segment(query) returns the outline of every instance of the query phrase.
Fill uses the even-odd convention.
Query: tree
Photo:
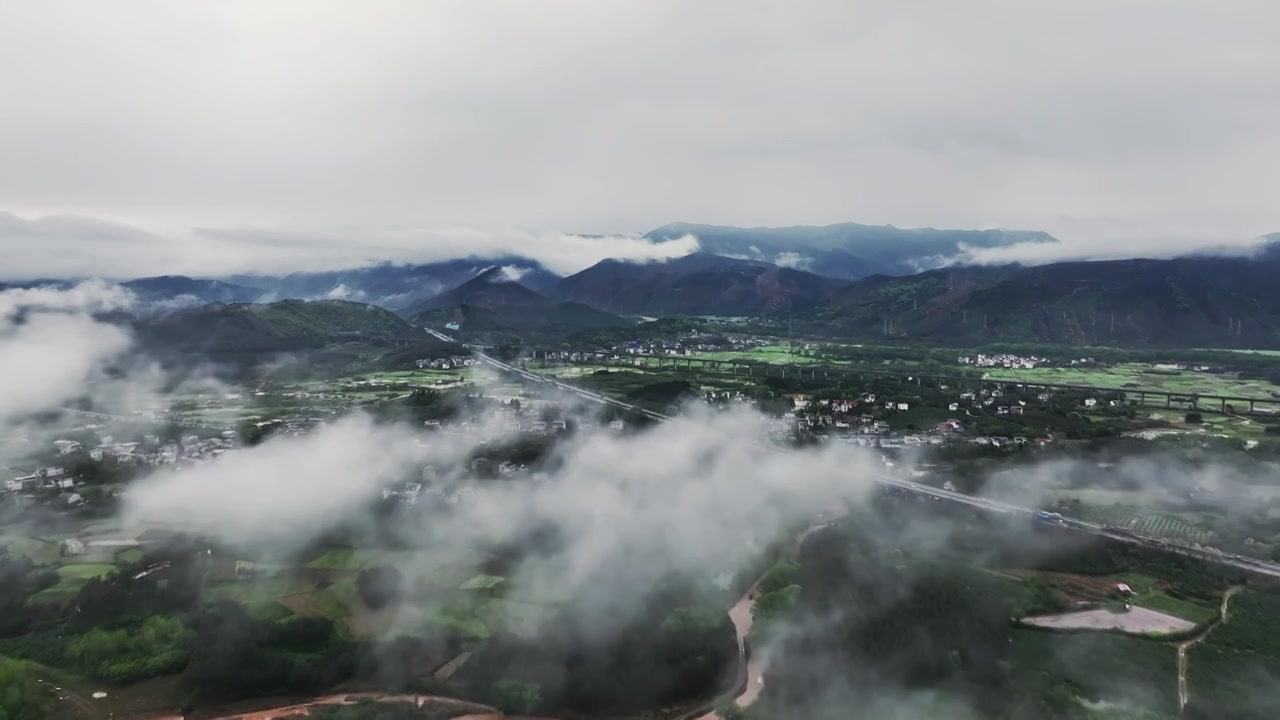
[[[357,589],[363,603],[371,609],[378,610],[399,602],[402,598],[404,593],[404,576],[397,568],[386,566],[380,566],[360,571],[356,578]]]
[[[245,446],[256,446],[268,439],[274,432],[282,426],[282,421],[276,420],[264,424],[253,421],[245,421],[240,424],[237,431]]]
[[[494,684],[492,690],[493,702],[498,708],[507,713],[514,714],[528,714],[536,711],[542,701],[541,686],[535,683],[529,683],[512,680],[500,680]]]
[[[44,694],[44,690],[30,676],[24,663],[0,657],[0,720],[23,720],[27,718],[47,717],[48,699]]]
[[[741,720],[744,716],[744,711],[733,698],[724,698],[716,704],[715,711],[717,717],[721,720]]]

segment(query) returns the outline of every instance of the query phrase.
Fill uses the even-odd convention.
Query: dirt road
[[[1230,599],[1243,588],[1239,586],[1233,586],[1224,593],[1220,609],[1219,617],[1202,632],[1196,636],[1178,645],[1177,655],[1178,688],[1180,709],[1185,709],[1189,701],[1189,689],[1187,677],[1190,650],[1202,642],[1220,625],[1228,620]]]
[[[740,657],[747,658],[747,639],[752,628],[755,602],[758,594],[758,585],[753,585],[728,612],[734,626],[739,646]],[[763,686],[763,677],[765,666],[763,653],[749,657],[747,662],[746,675],[746,687],[735,699],[739,706],[745,708],[755,701]],[[717,715],[714,710],[697,718],[697,720],[717,720]]]
[[[730,610],[729,615],[736,631],[741,657],[747,657],[748,640],[753,624],[754,607],[759,593],[757,581],[738,601]],[[736,696],[735,701],[740,708],[747,708],[756,701],[764,686],[764,676],[767,666],[767,658],[764,652],[752,653],[747,662],[745,688]],[[804,541],[813,533],[827,527],[844,515],[844,510],[820,514],[819,522],[810,525],[794,539],[788,554],[788,559],[795,560]],[[717,714],[713,710],[697,718],[696,720],[717,720]]]

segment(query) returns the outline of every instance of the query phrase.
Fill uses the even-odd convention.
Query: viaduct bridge
[[[1103,394],[1143,406],[1174,408],[1242,415],[1280,415],[1280,397],[1258,398],[1178,392],[1138,387],[1113,388],[1087,385],[1050,383],[1004,378],[996,379],[904,369],[875,369],[825,364],[779,364],[741,359],[733,360],[704,358],[692,355],[625,354],[590,351],[581,352],[546,350],[534,350],[534,360],[551,364],[639,367],[644,369],[682,371],[692,374],[712,374],[761,378],[773,377],[815,381],[837,378],[895,378],[908,382],[980,391],[984,388],[1014,388],[1051,391],[1065,391]]]

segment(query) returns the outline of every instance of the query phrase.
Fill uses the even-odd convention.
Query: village
[[[188,434],[167,443],[157,434],[146,434],[135,440],[121,440],[103,431],[101,426],[90,423],[75,433],[84,439],[96,435],[96,443],[64,438],[53,440],[48,447],[28,448],[29,457],[46,459],[37,461],[29,470],[5,480],[3,487],[3,498],[19,506],[39,504],[74,508],[83,504],[86,499],[79,490],[83,485],[102,480],[96,474],[109,467],[115,474],[131,476],[165,467],[180,469],[212,461],[243,446],[237,431],[224,431],[211,436]]]

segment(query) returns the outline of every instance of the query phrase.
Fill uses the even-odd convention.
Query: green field
[[[547,606],[501,599],[493,599],[476,610],[476,615],[491,629],[505,629],[518,635],[529,637],[536,635],[538,629],[554,615],[555,610]]]
[[[1125,528],[1146,536],[1203,544],[1210,543],[1214,540],[1212,533],[1195,522],[1195,513],[1176,514],[1150,513],[1131,506],[1088,504],[1093,494],[1101,491],[1074,492],[1073,496],[1086,501],[1078,514],[1080,519],[1102,524]]]
[[[1135,605],[1168,614],[1200,625],[1213,621],[1217,616],[1217,610],[1176,598],[1163,593],[1140,595],[1135,601]]]
[[[59,579],[58,583],[32,596],[32,600],[37,602],[60,601],[76,594],[87,581],[93,578],[103,577],[117,570],[115,565],[100,563],[77,563],[63,565],[56,568]]]
[[[770,345],[755,348],[739,350],[698,352],[694,357],[698,359],[715,360],[752,360],[777,364],[811,364],[827,362],[819,358],[809,357],[795,353],[786,345]]]
[[[540,373],[556,376],[606,394],[622,397],[633,391],[655,383],[679,380],[688,382],[693,388],[705,391],[751,391],[758,388],[758,380],[745,375],[740,376],[709,374],[668,369],[660,371],[626,367],[587,365],[564,366],[554,365],[531,365],[530,369]]]
[[[55,541],[38,539],[17,535],[9,536],[0,536],[0,546],[6,549],[11,555],[28,557],[34,564],[50,564],[56,562],[61,556],[61,544]]]
[[[427,555],[408,551],[340,548],[330,550],[306,563],[304,567],[315,570],[354,571],[378,565],[395,565],[403,563],[420,563]]]
[[[1106,368],[1059,368],[1053,367],[1018,370],[995,368],[986,370],[986,377],[995,380],[1011,380],[1037,383],[1085,385],[1097,388],[1132,392],[1144,389],[1191,395],[1217,395],[1265,400],[1276,399],[1272,394],[1280,388],[1263,380],[1242,380],[1230,375],[1222,375],[1190,371],[1160,370],[1146,364],[1122,364]]]
[[[469,579],[461,585],[459,589],[466,591],[479,590],[492,590],[505,581],[505,578],[497,576],[481,574],[473,577]]]

